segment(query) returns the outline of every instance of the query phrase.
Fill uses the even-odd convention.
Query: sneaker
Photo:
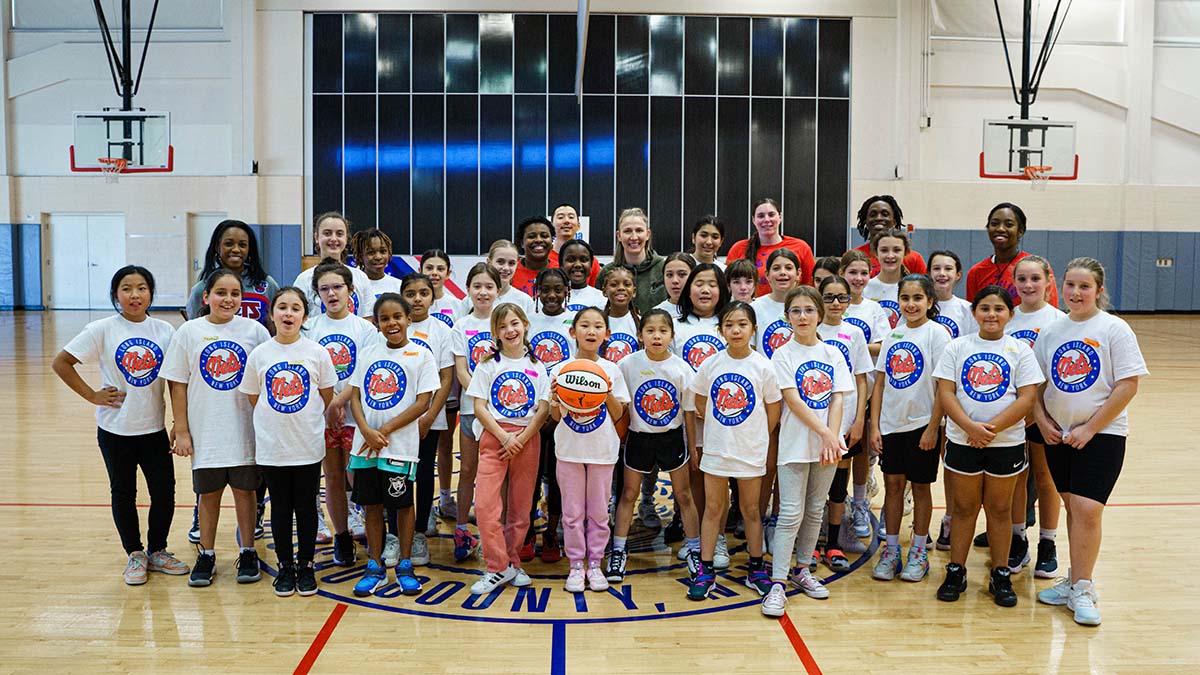
[[[664,530],[664,543],[668,544],[677,543],[685,539],[685,535],[681,519],[675,518],[670,523]]]
[[[879,494],[879,484],[873,464],[869,469],[866,487],[867,487],[868,500],[873,499]]]
[[[482,578],[471,586],[470,593],[474,595],[485,595],[500,587],[509,583],[515,578],[516,574],[515,569],[511,565],[500,572],[486,572]]]
[[[714,555],[714,569],[727,569],[730,565],[730,558],[725,537],[722,533],[717,539]]]
[[[372,559],[368,561],[367,566],[360,581],[356,583],[353,589],[353,594],[358,597],[367,597],[372,595],[377,591],[383,588],[388,584],[386,568]]]
[[[438,526],[438,522],[435,512],[436,508],[431,510],[430,515],[427,521],[424,533],[427,537],[436,537],[439,533]]]
[[[904,498],[903,515],[906,516],[910,515],[913,509],[913,500],[911,483],[909,482],[905,484]]]
[[[453,494],[443,496],[439,496],[438,511],[441,518],[445,520],[457,520],[458,514],[458,507]]]
[[[708,598],[716,583],[715,580],[714,570],[701,563],[700,568],[694,579],[690,585],[687,592],[687,597],[689,600],[700,601]]]
[[[865,501],[852,501],[850,510],[852,522],[852,530],[854,537],[859,538],[869,537],[871,533],[870,511],[869,504]],[[846,529],[845,524],[842,530]]]
[[[211,585],[215,570],[215,555],[210,554],[200,553],[192,570],[188,582],[188,586],[199,587],[206,587]]]
[[[876,531],[876,535],[879,541],[886,542],[887,533],[886,530],[886,516],[883,508],[881,508],[878,520],[878,526]]]
[[[1098,598],[1094,582],[1087,580],[1081,580],[1071,586],[1069,598],[1067,604],[1068,609],[1074,612],[1074,620],[1077,624],[1094,626],[1101,624],[1101,617],[1096,605]]]
[[[392,568],[396,567],[400,560],[400,543],[399,538],[395,535],[389,533],[385,535],[385,541],[381,557],[384,568]]]
[[[809,559],[808,568],[811,574],[817,571],[820,559],[821,559],[820,553],[814,549]]]
[[[764,553],[770,553],[770,546],[773,542],[778,520],[777,516],[770,516],[763,519],[763,537]]]
[[[526,587],[532,584],[532,580],[523,568],[514,568],[515,575],[513,579],[510,583],[511,586],[518,587]]]
[[[852,517],[847,513],[842,522],[837,542],[828,542],[827,545],[841,550],[845,553],[852,554],[860,554],[865,552],[868,548],[866,544],[858,539],[854,529]]]
[[[1011,582],[1011,572],[1007,567],[999,566],[992,570],[989,582],[988,590],[992,595],[995,604],[1004,607],[1012,607],[1016,605],[1018,599]]]
[[[413,539],[410,559],[413,566],[424,566],[430,564],[430,557],[426,535],[422,533],[415,533]]]
[[[145,584],[147,580],[147,555],[142,551],[135,551],[129,555],[128,562],[123,574],[124,580],[127,585],[135,586]]]
[[[761,604],[761,611],[764,616],[773,617],[783,617],[786,611],[787,599],[784,584],[776,582],[772,584],[771,588],[764,598]]]
[[[946,571],[946,575],[945,579],[937,591],[936,596],[938,600],[949,602],[957,601],[967,587],[966,574],[966,568],[955,563],[950,563],[945,566]]]
[[[939,531],[939,536],[936,542],[936,549],[940,551],[945,551],[950,550],[951,546],[950,535],[950,516],[944,515],[942,519]]]
[[[1027,539],[1022,538],[1014,534],[1012,538],[1008,560],[1008,567],[1012,575],[1019,574],[1026,565],[1030,563],[1029,547]]]
[[[643,499],[639,504],[638,511],[638,516],[643,526],[649,529],[653,529],[657,530],[662,528],[662,522],[656,511],[656,505],[653,500],[647,501]]]
[[[686,560],[690,579],[694,581],[699,571],[701,563],[700,552],[697,550],[692,550],[688,549]]]
[[[327,545],[333,541],[333,534],[329,528],[324,516],[324,512],[318,497],[317,504],[317,514],[318,524],[315,542],[319,545]]]
[[[888,546],[885,544],[879,561],[873,570],[872,575],[874,579],[892,581],[901,570],[900,551],[899,547]]]
[[[315,571],[312,561],[298,563],[296,567],[296,590],[300,596],[308,597],[316,594],[318,590],[318,585],[315,576]]]
[[[910,548],[904,568],[900,575],[901,580],[913,582],[918,582],[925,578],[929,570],[929,566],[926,548]]]
[[[604,572],[607,581],[611,582],[618,583],[623,581],[626,573],[627,551],[614,549],[609,554]]]
[[[396,579],[401,588],[403,595],[419,595],[422,591],[422,585],[415,575],[414,570],[414,564],[409,558],[398,562],[396,566]]]
[[[237,574],[236,579],[238,583],[252,583],[261,580],[261,574],[258,554],[255,549],[244,549],[239,555],[236,565]]]
[[[1038,578],[1054,578],[1054,573],[1058,570],[1058,565],[1055,541],[1047,539],[1040,539],[1038,543],[1037,558],[1035,569],[1034,576]]]
[[[356,560],[356,553],[354,541],[350,532],[342,532],[334,536],[333,564],[337,566],[346,567],[350,567],[354,565]]]
[[[198,505],[193,510],[193,517],[191,525],[187,535],[189,543],[196,544],[200,544],[200,529],[198,519]]]
[[[827,599],[830,595],[828,590],[808,569],[801,567],[797,572],[790,575],[791,582],[801,589],[808,597],[816,599]]]
[[[1059,577],[1055,585],[1041,591],[1037,594],[1038,601],[1044,604],[1056,606],[1062,606],[1067,605],[1070,597],[1071,590],[1070,575],[1072,571],[1068,568],[1066,577]]]
[[[582,562],[572,562],[571,568],[564,585],[564,589],[568,592],[575,593],[579,593],[585,591],[585,575]]]
[[[358,506],[354,504],[350,504],[349,513],[347,519],[347,528],[352,534],[354,539],[361,542],[366,540],[365,524],[362,514]]]
[[[681,561],[687,560],[691,550],[686,543],[677,550],[676,555],[677,559]],[[698,550],[696,553],[699,554]]]
[[[164,550],[150,553],[147,558],[147,569],[152,572],[159,572],[171,575],[183,575],[189,573],[189,568],[186,564],[179,560],[170,552]]]
[[[736,508],[730,508],[728,512],[724,527],[724,533],[732,533],[736,532],[741,517],[740,510]]]
[[[973,546],[977,547],[986,548],[989,546],[989,542],[988,535],[986,531],[985,531],[975,536],[973,540]]]
[[[757,592],[761,596],[765,596],[770,590],[772,586],[772,581],[764,566],[756,568],[751,568],[745,582],[746,587]]]
[[[256,522],[254,530],[254,536],[255,540],[262,539],[265,535],[264,523],[265,509],[265,502],[259,501],[256,506]]]
[[[561,560],[562,554],[557,535],[555,532],[547,530],[543,535],[542,549],[540,554],[540,558],[543,563],[555,563]]]
[[[608,590],[609,584],[604,571],[601,568],[599,561],[591,561],[589,563],[586,575],[589,589],[596,592]]]
[[[532,535],[526,539],[519,551],[519,559],[523,562],[531,562],[536,556],[534,538]]]
[[[478,547],[478,539],[468,531],[462,528],[456,528],[453,535],[454,541],[454,557],[456,562],[461,562],[469,558],[474,554]]]
[[[834,572],[845,572],[849,570],[850,564],[848,560],[841,549],[831,548],[826,550],[824,557],[825,564]]]
[[[293,595],[296,589],[296,569],[294,563],[280,563],[278,572],[273,583],[274,593],[280,597],[287,597]]]

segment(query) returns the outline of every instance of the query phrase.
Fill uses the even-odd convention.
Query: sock
[[[241,550],[243,552],[252,551],[256,551],[256,549],[252,546],[248,547],[242,547]]]
[[[701,540],[699,536],[694,538],[689,538],[685,540],[687,548],[693,551],[699,552],[701,547]]]
[[[215,550],[211,549],[207,550],[202,550],[201,553],[206,555],[215,556]]]
[[[702,568],[711,572],[715,568],[713,560],[703,560],[702,558],[701,563]]]
[[[1043,539],[1048,540],[1052,542],[1055,541],[1056,535],[1056,529],[1046,529],[1042,528],[1039,532],[1039,539]]]
[[[439,489],[439,496],[441,500],[447,500],[451,498],[451,489]]]
[[[853,500],[856,502],[865,502],[867,493],[867,484],[858,485],[860,484],[853,484]]]
[[[754,570],[762,569],[764,566],[764,560],[762,556],[755,557],[751,556],[749,559],[749,569]]]
[[[890,547],[899,548],[899,534],[887,534],[886,537],[886,545]]]
[[[457,524],[455,529],[460,530],[464,532],[469,534],[469,531],[465,524]]]
[[[627,537],[619,537],[613,536],[613,550],[624,551],[626,546]]]
[[[1018,537],[1022,540],[1026,540],[1026,526],[1024,522],[1012,524],[1012,531],[1014,535]]]
[[[839,548],[840,535],[841,523],[832,524],[832,523],[828,525],[826,540],[826,550],[835,549]]]
[[[924,535],[919,535],[914,533],[912,542],[910,546],[910,550],[915,551],[922,551],[926,549],[928,541],[928,534]]]

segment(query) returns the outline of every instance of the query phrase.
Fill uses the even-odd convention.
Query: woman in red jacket
[[[812,286],[812,276],[815,260],[812,250],[806,242],[798,238],[782,235],[782,213],[777,202],[770,198],[763,198],[755,202],[752,217],[755,231],[750,238],[736,242],[730,248],[726,258],[727,265],[733,260],[744,258],[754,262],[759,278],[756,296],[763,296],[771,291],[766,278],[766,260],[776,249],[787,248],[796,253],[801,265],[800,283]]]

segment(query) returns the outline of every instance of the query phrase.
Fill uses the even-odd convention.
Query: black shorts
[[[919,449],[919,440],[926,428],[922,427],[915,430],[883,435],[883,449],[881,459],[882,472],[886,475],[904,475],[908,481],[917,484],[931,484],[936,482],[940,457],[936,449],[926,450]]]
[[[253,491],[258,488],[261,477],[260,468],[255,465],[241,465],[243,466],[192,469],[193,491],[197,494],[204,494],[223,490],[226,485],[239,490],[248,491]]]
[[[352,500],[361,506],[383,505],[388,508],[404,509],[414,506],[414,491],[412,483],[406,475],[383,470],[378,468],[353,469],[354,474]]]
[[[1036,423],[1025,427],[1025,433],[1027,442],[1045,445],[1045,440],[1039,428]]]
[[[629,432],[624,451],[624,462],[627,467],[639,473],[648,474],[655,472],[655,465],[662,471],[674,471],[686,465],[690,457],[684,438],[683,427],[678,427],[669,431],[660,433]]]
[[[864,443],[860,440],[859,442],[849,448],[847,452],[840,458],[843,460],[850,459],[863,453]]]
[[[1045,450],[1046,461],[1056,488],[1059,492],[1078,495],[1106,505],[1122,469],[1127,437],[1109,434],[1096,434],[1083,449],[1078,450],[1068,445],[1046,445]]]
[[[944,461],[946,469],[959,474],[975,476],[982,474],[995,477],[1014,477],[1029,466],[1024,444],[1010,446],[978,448],[958,444],[952,441],[947,441]]]

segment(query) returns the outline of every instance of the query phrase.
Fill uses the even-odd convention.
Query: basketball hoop
[[[1025,178],[1031,182],[1031,187],[1033,191],[1045,191],[1049,181],[1050,176],[1049,172],[1054,168],[1052,166],[1036,165],[1031,165],[1024,168]]]
[[[105,157],[100,157],[98,161],[106,183],[113,184],[118,183],[120,174],[125,171],[127,164],[127,160],[123,158]]]

